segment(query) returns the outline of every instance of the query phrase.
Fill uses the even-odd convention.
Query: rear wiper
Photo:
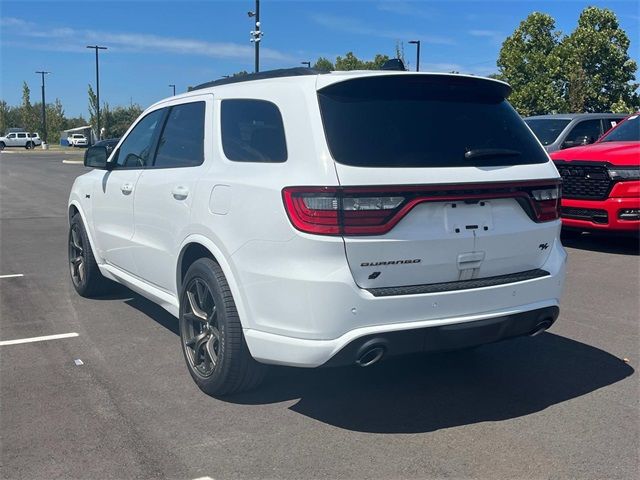
[[[481,157],[487,157],[510,156],[519,156],[523,153],[516,150],[497,148],[488,148],[486,149],[470,149],[466,151],[464,155],[465,159],[471,159]]]

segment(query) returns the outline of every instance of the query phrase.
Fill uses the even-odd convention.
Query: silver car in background
[[[526,117],[524,120],[543,145],[547,152],[553,152],[562,149],[590,144],[594,142],[615,125],[625,118],[626,114],[600,113],[572,113],[567,114],[552,114]]]

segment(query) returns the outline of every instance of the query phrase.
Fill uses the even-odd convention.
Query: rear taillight
[[[530,191],[530,198],[532,199],[537,221],[540,222],[551,221],[560,217],[560,207],[561,189],[560,185],[555,185],[555,186],[543,189],[535,189]]]
[[[471,202],[490,199],[507,198],[516,198],[531,218],[537,222],[545,222],[559,218],[560,190],[558,182],[552,181],[538,182],[498,183],[493,184],[441,185],[390,187],[289,187],[283,189],[283,198],[287,213],[294,227],[306,233],[329,235],[377,235],[387,233],[417,204],[427,202],[447,202],[458,201]]]

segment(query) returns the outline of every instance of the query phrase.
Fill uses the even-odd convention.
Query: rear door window
[[[319,101],[326,138],[333,158],[341,164],[363,167],[454,167],[529,164],[547,162],[548,158],[521,118],[505,99],[509,92],[509,87],[501,83],[477,78],[444,76],[408,75],[404,74],[353,79],[329,85],[318,92]]]
[[[285,162],[288,156],[284,129],[281,113],[276,105],[268,101],[249,99],[228,99],[221,102],[221,122],[222,144],[225,155],[229,160],[243,162],[257,162],[276,163]]]
[[[158,148],[154,164],[155,167],[170,168],[195,166],[200,165],[204,162],[204,138],[205,102],[194,102],[171,107],[164,127],[158,143]]]

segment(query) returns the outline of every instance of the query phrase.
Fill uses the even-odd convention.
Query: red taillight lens
[[[560,218],[560,207],[561,187],[558,185],[543,189],[534,189],[530,191],[530,196],[536,213],[537,221],[542,222],[551,221]]]
[[[485,199],[516,198],[533,221],[540,222],[550,221],[559,218],[560,196],[559,182],[549,181],[530,182],[481,184],[411,186],[397,187],[289,187],[283,189],[283,197],[287,213],[294,227],[306,233],[329,235],[377,235],[387,233],[417,204],[427,202],[477,201]]]
[[[309,233],[336,235],[340,234],[369,235],[384,233],[390,230],[397,221],[391,223],[405,200],[403,196],[381,194],[375,195],[362,191],[351,191],[335,187],[293,187],[284,189],[283,194],[287,212],[294,226],[300,230]]]

